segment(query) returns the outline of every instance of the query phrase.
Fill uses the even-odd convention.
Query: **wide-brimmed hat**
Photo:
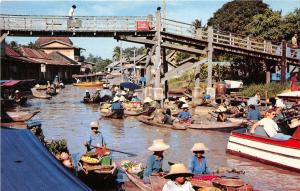
[[[19,93],[19,90],[16,90],[15,93]]]
[[[170,146],[166,144],[163,140],[164,139],[155,139],[157,140],[153,140],[153,144],[147,149],[154,152],[157,151],[163,151],[167,150]]]
[[[150,97],[146,97],[144,100],[144,103],[149,103],[153,101]]]
[[[171,166],[170,171],[165,177],[164,175],[164,178],[169,179],[173,179],[177,177],[188,177],[193,176],[193,174],[189,172],[187,168],[186,168],[184,164],[180,163],[176,164],[175,164]]]
[[[216,112],[225,112],[227,109],[222,105],[221,105],[217,108]]]
[[[204,143],[195,143],[191,149],[191,151],[195,152],[196,151],[208,151],[209,150],[205,145]]]
[[[187,102],[185,98],[186,97],[181,97],[180,96],[179,101],[186,103]]]
[[[90,91],[88,90],[84,91],[87,93]]]
[[[116,96],[113,98],[113,102],[116,102],[120,100],[120,98]]]
[[[289,125],[290,128],[295,128],[299,126],[300,126],[300,120],[298,119],[292,119],[290,124]]]
[[[183,104],[182,107],[182,109],[188,108],[187,109],[189,108],[188,104]]]
[[[90,128],[99,128],[99,123],[95,121],[90,123]]]

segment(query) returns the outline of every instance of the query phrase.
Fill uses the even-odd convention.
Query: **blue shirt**
[[[189,118],[193,118],[192,117],[190,113],[185,111],[181,111],[178,116],[179,119],[188,120]]]
[[[162,172],[162,170],[163,158],[162,158],[159,160],[156,159],[157,156],[156,155],[152,155],[148,158],[146,168],[144,170],[144,177],[149,177],[154,172]]]
[[[97,132],[97,134],[95,134],[92,132],[91,131],[90,136],[88,141],[88,145],[91,146],[96,146],[98,145],[103,146],[105,143],[101,132]]]
[[[122,107],[121,103],[119,102],[114,102],[111,107],[113,111],[114,110],[121,109]]]
[[[253,109],[249,109],[248,114],[248,119],[253,120],[259,120],[260,118],[260,113],[258,107],[259,106],[255,106],[255,107],[254,111]]]
[[[199,162],[196,156],[194,155],[192,158],[191,163],[190,161],[189,168],[190,172],[196,175],[205,174],[209,174],[210,172],[209,168],[208,168],[206,163],[206,159],[203,155],[202,158],[202,160],[201,165]]]

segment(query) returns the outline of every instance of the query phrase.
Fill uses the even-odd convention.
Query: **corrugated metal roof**
[[[30,58],[48,59],[48,55],[44,52],[42,50],[38,50],[24,47],[23,48],[22,46],[21,51],[23,55],[24,56]]]
[[[21,55],[12,49],[10,46],[6,45],[5,46],[5,55],[10,56],[17,57],[21,57]]]

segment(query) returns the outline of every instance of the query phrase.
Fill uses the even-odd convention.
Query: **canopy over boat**
[[[74,176],[55,159],[35,136],[27,129],[13,129],[1,127],[1,173],[2,177],[1,184],[1,189],[13,191],[16,190],[25,190],[30,191],[41,190],[48,191],[54,190],[67,191],[71,190],[76,191],[90,191],[90,189]]]

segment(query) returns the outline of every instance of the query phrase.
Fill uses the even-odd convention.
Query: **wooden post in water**
[[[281,83],[284,83],[286,79],[286,49],[287,45],[285,40],[283,40],[281,46],[281,51],[282,49],[281,54]]]
[[[157,44],[155,54],[156,59],[155,68],[155,83],[154,87],[157,88],[159,88],[160,84],[160,75],[161,57],[161,18],[160,7],[157,8],[156,17],[156,36]]]
[[[212,87],[212,64],[213,48],[212,44],[213,42],[213,29],[210,25],[208,28],[208,55],[207,53],[208,57],[208,74],[207,83],[207,87],[210,88]]]

